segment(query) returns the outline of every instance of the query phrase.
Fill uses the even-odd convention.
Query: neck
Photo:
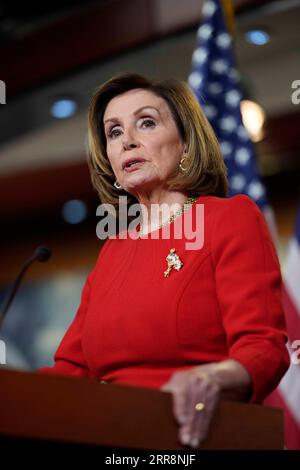
[[[142,215],[141,229],[144,235],[145,234],[155,230],[165,223],[183,207],[189,196],[187,192],[186,193],[173,191],[167,191],[167,192],[148,197],[146,194],[138,198],[141,205],[141,217]]]

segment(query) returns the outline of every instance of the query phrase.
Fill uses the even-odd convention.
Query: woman
[[[286,336],[280,291],[281,287],[280,266],[264,219],[254,202],[244,195],[227,198],[227,176],[219,146],[212,129],[194,96],[184,82],[169,80],[155,83],[137,74],[118,74],[99,88],[92,99],[89,111],[89,165],[92,181],[99,194],[102,203],[109,203],[118,209],[119,195],[128,196],[128,207],[137,201],[141,206],[142,223],[108,238],[83,288],[81,303],[74,320],[55,353],[55,366],[38,370],[102,379],[106,382],[158,388],[172,393],[175,417],[179,424],[179,437],[181,442],[194,448],[205,438],[216,406],[221,398],[260,403],[275,388],[289,365],[289,357],[285,346]],[[202,232],[203,244],[187,249],[187,236],[176,237],[175,231],[182,226],[187,215],[196,223],[196,235]],[[154,206],[160,208],[165,205],[170,211],[150,211]],[[167,238],[161,237],[166,228],[170,231]]]

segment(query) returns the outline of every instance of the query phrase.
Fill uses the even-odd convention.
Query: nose
[[[129,150],[133,148],[136,148],[137,146],[137,144],[133,142],[125,141],[123,141],[123,144],[124,150]]]
[[[130,150],[130,149],[138,147],[138,143],[131,133],[127,132],[127,133],[124,132],[122,141],[124,150]]]

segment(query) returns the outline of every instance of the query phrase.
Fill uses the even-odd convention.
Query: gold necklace
[[[194,204],[199,197],[199,195],[195,196],[189,196],[182,207],[171,216],[167,221],[160,224],[155,231],[158,230],[164,226],[171,223],[178,217],[183,213],[184,213],[188,210],[190,206]],[[140,229],[138,233],[138,237],[142,237],[143,236],[152,233],[150,232],[144,234],[142,228],[142,224],[140,224]]]

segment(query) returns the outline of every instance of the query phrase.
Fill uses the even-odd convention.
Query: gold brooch
[[[164,273],[164,277],[168,277],[172,269],[172,268],[177,270],[178,271],[180,270],[183,264],[179,257],[175,252],[176,251],[173,247],[170,251],[170,252],[166,258],[168,264],[168,268],[167,269]]]

